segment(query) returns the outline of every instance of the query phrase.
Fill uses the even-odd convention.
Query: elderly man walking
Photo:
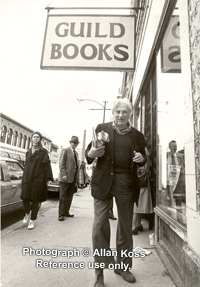
[[[60,188],[59,209],[59,221],[63,221],[65,216],[66,217],[73,217],[74,215],[69,213],[73,197],[73,195],[77,190],[77,184],[78,162],[78,154],[75,150],[75,149],[79,143],[78,137],[74,136],[73,135],[70,141],[70,146],[67,148],[62,149],[59,160],[59,168],[60,170],[58,178],[60,183]]]
[[[97,164],[94,170],[91,185],[91,191],[94,198],[94,218],[92,239],[93,241],[93,253],[96,265],[103,263],[104,268],[109,268],[109,264],[113,263],[115,267],[114,272],[122,277],[126,281],[132,283],[136,281],[135,276],[129,271],[132,266],[132,258],[126,255],[133,249],[132,230],[133,204],[138,202],[139,192],[140,190],[137,177],[137,165],[143,166],[146,163],[144,137],[142,133],[130,126],[129,122],[132,111],[131,103],[126,99],[119,99],[114,102],[112,110],[114,121],[98,125],[96,129],[97,140],[90,143],[87,148],[85,153],[88,164],[92,163],[95,158],[97,158]],[[114,255],[110,248],[110,232],[109,215],[110,203],[113,197],[115,198],[118,214],[118,221],[116,239],[116,252]],[[94,286],[99,287],[104,287],[103,268],[95,268],[95,281]],[[116,254],[116,263],[113,259]]]

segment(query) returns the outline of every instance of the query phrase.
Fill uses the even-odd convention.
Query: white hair
[[[118,99],[114,101],[112,109],[112,113],[113,115],[115,111],[118,104],[122,104],[122,103],[127,105],[127,109],[131,112],[129,113],[132,114],[132,105],[130,101],[126,98],[120,98],[122,99]]]

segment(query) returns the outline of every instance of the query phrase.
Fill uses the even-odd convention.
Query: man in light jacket
[[[62,149],[59,160],[59,168],[60,170],[58,178],[60,183],[60,188],[59,209],[59,221],[63,221],[65,216],[66,217],[73,217],[74,215],[69,213],[73,197],[73,195],[77,190],[77,186],[78,162],[78,154],[75,150],[75,149],[79,143],[78,137],[74,136],[73,135],[70,141],[70,146],[67,148]]]

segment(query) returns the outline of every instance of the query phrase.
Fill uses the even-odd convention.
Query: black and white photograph
[[[1,81],[0,90],[0,161],[1,175],[0,179],[1,201],[1,287],[13,287],[53,286],[58,287],[126,287],[130,286],[145,287],[199,287],[200,277],[200,84],[200,0],[195,0],[0,0],[1,47],[0,60]]]

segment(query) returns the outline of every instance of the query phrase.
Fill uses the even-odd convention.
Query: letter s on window
[[[181,57],[180,46],[176,45],[172,46],[169,47],[169,52],[168,57],[169,61],[174,62],[172,63],[177,63],[181,62]]]

